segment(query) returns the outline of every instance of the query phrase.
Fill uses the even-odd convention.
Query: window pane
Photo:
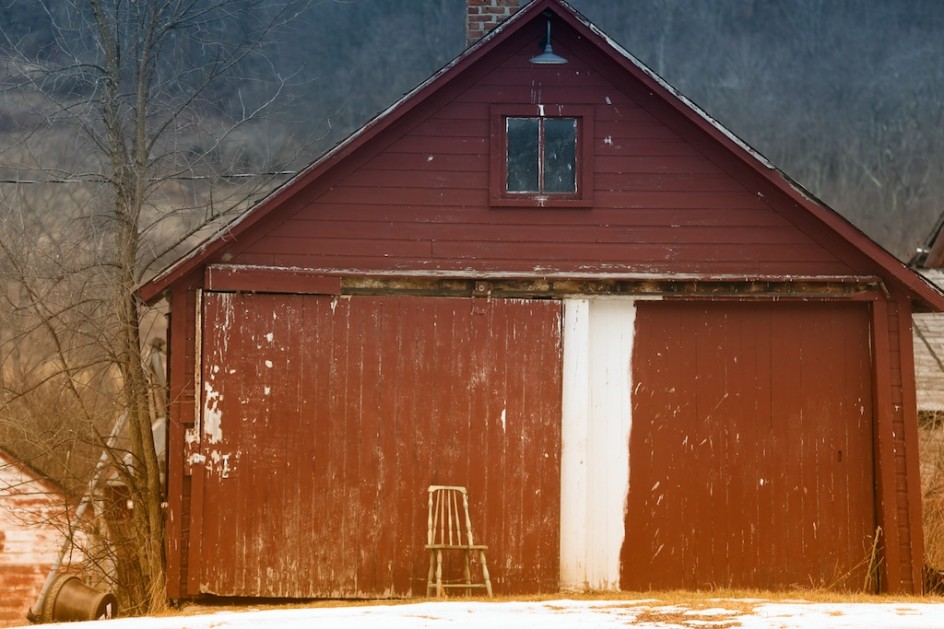
[[[507,118],[507,192],[539,192],[538,177],[539,151],[539,120],[535,118]]]
[[[547,118],[545,122],[544,188],[545,193],[559,193],[576,192],[576,119],[568,118]]]

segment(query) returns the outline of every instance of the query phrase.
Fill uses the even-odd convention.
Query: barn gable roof
[[[777,189],[828,231],[862,254],[879,268],[884,280],[901,288],[919,309],[944,310],[944,295],[923,278],[913,272],[849,222],[775,167],[770,162],[689,100],[562,0],[533,0],[518,12],[406,95],[242,215],[225,226],[203,243],[139,288],[138,295],[147,302],[157,300],[176,282],[214,261],[234,239],[238,239],[338,166],[359,149],[422,106],[442,90],[454,84],[470,70],[484,64],[490,52],[510,40],[532,21],[540,20],[543,24],[545,12],[551,13],[647,89],[650,96],[657,99],[726,150],[736,160]]]

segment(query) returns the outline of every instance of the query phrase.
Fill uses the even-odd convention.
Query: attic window
[[[576,170],[577,120],[573,118],[507,117],[506,122],[506,183],[505,188],[508,193],[528,193],[573,194],[577,192]]]
[[[498,206],[539,207],[589,207],[592,188],[592,143],[592,122],[589,108],[533,106],[519,107],[493,107],[492,125],[490,189],[491,203]]]

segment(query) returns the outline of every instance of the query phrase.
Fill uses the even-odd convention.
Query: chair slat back
[[[467,491],[465,487],[431,485],[428,490],[428,544],[433,545],[459,546],[474,545]],[[467,541],[463,543],[463,536]]]

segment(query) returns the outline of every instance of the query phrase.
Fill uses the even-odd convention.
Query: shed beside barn
[[[0,593],[0,627],[26,625],[26,614],[35,602],[50,570],[58,558],[66,519],[66,495],[59,486],[9,452],[0,448]]]
[[[426,592],[426,487],[431,484],[468,485],[479,539],[489,545],[489,567],[497,593],[520,594],[576,589],[759,588],[817,587],[919,593],[923,555],[911,312],[944,309],[940,293],[707,115],[561,0],[533,0],[424,83],[208,241],[139,289],[145,302],[169,301],[168,592],[175,599],[206,595],[279,598],[413,596]],[[549,36],[564,64],[536,64]]]

